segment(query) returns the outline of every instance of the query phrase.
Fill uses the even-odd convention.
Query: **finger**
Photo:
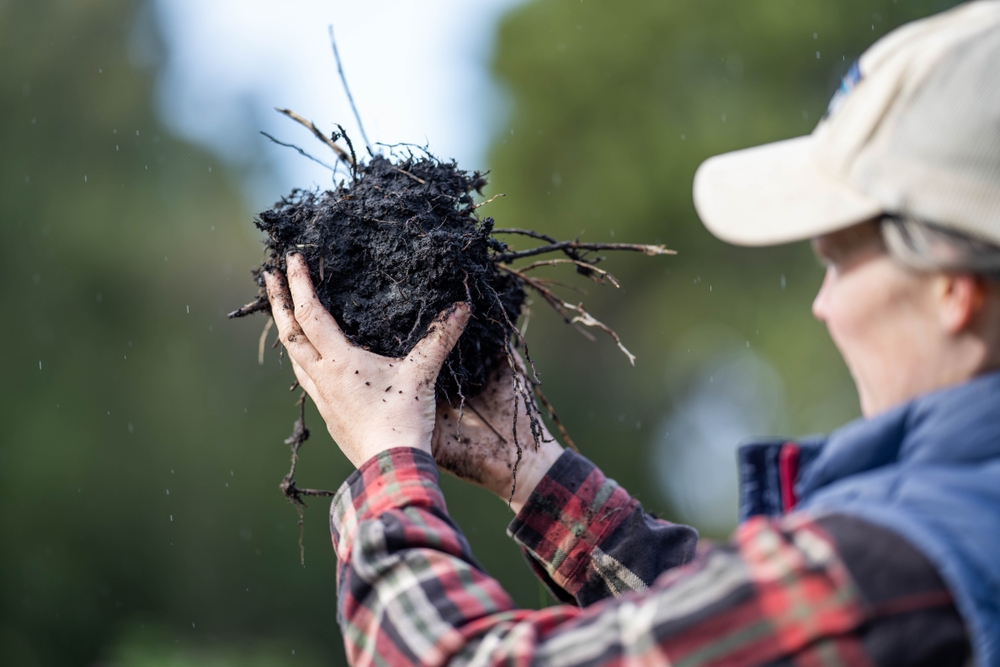
[[[283,274],[278,270],[263,272],[268,296],[271,306],[272,316],[278,329],[280,339],[288,351],[290,356],[303,365],[318,361],[321,357],[301,328],[294,315],[294,305]]]
[[[310,340],[320,350],[336,353],[338,349],[351,344],[344,335],[336,321],[322,304],[315,291],[306,261],[300,253],[287,255],[288,281],[295,308],[295,317]]]
[[[461,335],[468,321],[470,314],[469,306],[464,302],[458,302],[441,313],[431,324],[427,334],[412,350],[408,359],[418,365],[426,375],[428,379],[435,379],[442,365]]]

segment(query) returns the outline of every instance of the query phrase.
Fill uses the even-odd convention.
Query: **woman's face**
[[[867,223],[814,239],[813,244],[817,254],[827,267],[825,279],[813,303],[813,315],[825,325],[848,366],[858,390],[862,413],[871,416],[935,388],[943,341],[935,310],[932,286],[933,276],[906,270],[891,259],[885,250],[876,223]]]

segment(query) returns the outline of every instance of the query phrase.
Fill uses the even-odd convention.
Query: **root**
[[[539,292],[554,309],[571,325],[580,325],[599,328],[610,335],[618,347],[626,356],[634,368],[636,357],[624,345],[619,336],[615,331],[592,316],[585,310],[582,302],[575,305],[561,300],[536,279],[527,276],[522,272],[500,263],[498,267],[520,277],[529,286]],[[592,341],[592,336],[585,334]],[[577,315],[570,315],[571,311]],[[582,334],[582,329],[578,328]]]
[[[319,164],[333,172],[336,173],[336,169],[308,153],[296,145],[290,143],[282,142],[266,132],[260,130],[260,133],[274,143],[281,146],[291,148],[295,150],[303,156]]]
[[[352,174],[355,167],[355,160],[349,153],[335,143],[335,139],[327,138],[312,121],[308,120],[289,109],[275,108],[278,112],[283,114],[307,128],[321,141],[333,150],[336,155],[352,169]]]
[[[228,313],[227,318],[231,319],[243,317],[264,310],[269,310],[270,305],[266,297],[262,295],[257,297],[257,299],[234,311]]]
[[[509,444],[507,440],[503,436],[475,407],[470,403],[468,407],[473,413],[477,415],[480,419],[500,440],[504,444]]]
[[[351,108],[368,151],[369,155],[373,155],[370,142],[364,129],[361,118],[346,80],[334,35],[333,26],[329,24],[328,29],[330,40],[340,79]]]
[[[559,431],[566,445],[575,452],[579,453],[579,450],[569,435],[566,429],[561,421],[558,417],[553,407],[539,387],[535,384],[534,389],[535,395],[541,402]]]
[[[291,447],[291,463],[289,471],[278,486],[289,502],[296,509],[298,516],[300,560],[304,567],[304,545],[303,541],[304,531],[303,521],[304,515],[302,509],[308,507],[302,498],[304,496],[315,496],[332,497],[336,493],[332,491],[304,488],[298,487],[294,479],[298,458],[298,453],[301,446],[309,437],[310,432],[305,423],[305,407],[307,394],[304,390],[297,401],[300,412],[299,417],[294,424],[292,433],[284,442]],[[297,383],[291,387],[292,391],[296,388]]]
[[[263,367],[264,361],[265,346],[268,334],[274,323],[273,317],[269,317],[260,336],[258,347],[258,364]]]
[[[604,284],[605,280],[609,282],[616,288],[620,288],[620,284],[614,276],[608,272],[598,268],[592,264],[581,260],[556,258],[558,259],[543,260],[521,267],[518,270],[523,273],[541,267],[567,263],[576,265],[585,269],[589,278],[600,284]]]
[[[556,251],[579,250],[588,250],[631,251],[640,252],[648,256],[667,255],[676,254],[676,251],[671,250],[662,245],[627,244],[623,243],[583,243],[575,241],[564,241],[521,251],[502,253],[497,256],[499,261],[507,262],[518,259]],[[502,230],[493,230],[498,233]]]

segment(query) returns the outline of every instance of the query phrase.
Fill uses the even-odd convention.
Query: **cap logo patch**
[[[851,66],[842,79],[840,86],[831,99],[826,112],[824,118],[831,116],[840,107],[847,96],[857,85],[860,81],[862,76],[857,59]]]

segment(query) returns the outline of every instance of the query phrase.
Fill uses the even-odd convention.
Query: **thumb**
[[[457,302],[440,313],[431,324],[427,334],[422,340],[418,342],[408,356],[409,360],[416,364],[432,379],[436,378],[438,372],[464,330],[470,316],[470,309],[468,304],[464,302]]]

